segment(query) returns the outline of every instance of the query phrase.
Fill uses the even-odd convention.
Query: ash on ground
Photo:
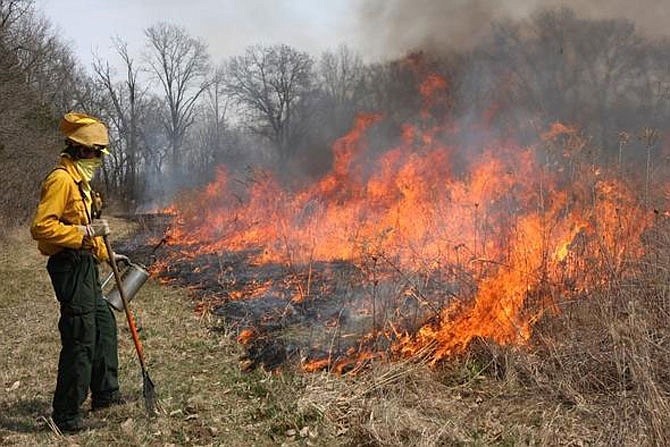
[[[152,276],[167,283],[188,288],[199,310],[209,312],[219,317],[218,322],[210,329],[236,335],[246,350],[242,365],[246,369],[261,367],[273,370],[287,364],[323,361],[323,369],[362,352],[385,354],[397,336],[404,333],[413,333],[428,320],[439,318],[440,310],[453,299],[457,292],[452,276],[442,272],[428,272],[421,275],[401,272],[385,262],[316,261],[306,265],[299,265],[257,262],[261,249],[195,254],[192,246],[174,245],[163,236],[169,224],[169,215],[139,216],[141,231],[119,245],[118,250],[147,266],[158,264],[161,268],[153,271]]]

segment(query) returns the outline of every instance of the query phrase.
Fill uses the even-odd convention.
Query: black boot
[[[127,401],[120,393],[116,393],[110,396],[94,398],[93,397],[91,407],[92,411],[95,411],[111,407],[117,405],[123,405],[127,403]]]
[[[105,426],[99,421],[84,421],[80,419],[70,422],[64,422],[56,423],[56,425],[61,432],[61,433],[66,435],[79,433],[84,431],[93,430]]]

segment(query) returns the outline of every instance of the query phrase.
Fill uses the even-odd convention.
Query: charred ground
[[[188,289],[199,313],[219,316],[222,326],[212,328],[235,336],[245,349],[243,369],[252,369],[261,366],[272,371],[281,367],[304,368],[308,370],[335,369],[340,373],[362,368],[371,358],[392,356],[391,344],[401,332],[414,332],[429,318],[439,318],[439,310],[455,298],[458,286],[453,272],[447,276],[440,270],[412,276],[404,273],[381,255],[371,255],[364,264],[347,261],[314,261],[307,265],[284,263],[258,263],[258,257],[262,249],[193,254],[192,247],[171,242],[164,236],[175,216],[167,214],[149,214],[132,216],[142,230],[119,248],[133,259],[143,259],[147,266],[159,261],[161,268],[154,273],[159,281]],[[355,354],[366,352],[371,353],[357,358]]]

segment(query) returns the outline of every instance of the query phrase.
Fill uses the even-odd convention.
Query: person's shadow
[[[17,432],[24,432],[26,433],[44,430],[47,425],[44,418],[50,415],[51,402],[45,399],[33,398],[34,399],[21,400],[17,402],[0,402],[0,429]]]

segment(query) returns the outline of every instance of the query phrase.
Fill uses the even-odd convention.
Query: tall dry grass
[[[443,362],[434,369],[422,363],[420,354],[406,362],[393,364],[374,364],[366,373],[355,379],[336,379],[326,375],[313,380],[308,391],[302,395],[299,407],[315,411],[328,421],[329,426],[356,445],[382,446],[495,445],[533,445],[670,446],[670,220],[664,210],[657,210],[652,227],[643,234],[644,256],[624,258],[614,269],[605,250],[588,254],[591,262],[582,262],[565,278],[573,282],[576,275],[587,278],[588,288],[571,294],[568,284],[551,284],[547,291],[552,305],[534,325],[533,334],[527,346],[501,346],[488,339],[475,338],[466,351]],[[394,300],[390,297],[388,305],[394,307]],[[616,241],[625,247],[627,240]]]
[[[608,277],[607,286],[582,300],[562,303],[560,314],[546,318],[537,326],[532,351],[517,359],[514,365],[518,373],[547,394],[575,405],[604,401],[611,403],[611,412],[602,418],[603,430],[609,434],[607,441],[612,445],[669,445],[670,440],[670,328],[668,321],[670,314],[670,222],[664,218],[646,236],[646,255],[632,266],[635,276],[624,278]]]

